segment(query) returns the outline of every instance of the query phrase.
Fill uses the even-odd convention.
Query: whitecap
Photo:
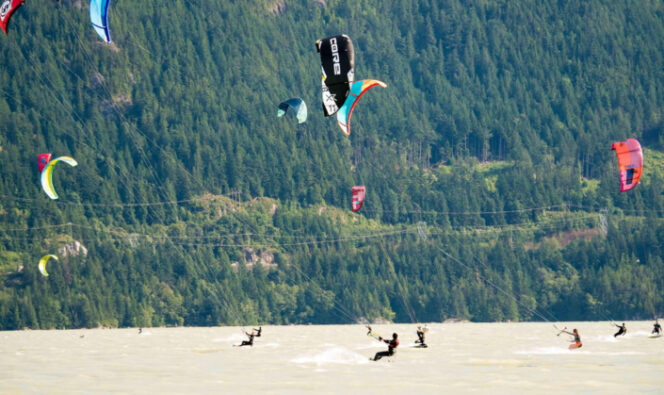
[[[527,361],[512,359],[470,359],[467,363],[468,365],[477,366],[515,366],[519,367],[526,366],[531,366],[531,364]]]
[[[515,354],[522,355],[552,355],[567,354],[572,352],[572,350],[570,350],[566,347],[539,347],[529,350],[525,350],[515,351]],[[588,352],[576,350],[573,350],[574,354],[587,354]]]
[[[276,348],[280,347],[280,344],[278,343],[266,343],[264,344],[255,342],[254,345],[255,347],[268,348]]]
[[[303,355],[297,358],[291,360],[291,362],[302,364],[314,363],[319,366],[326,364],[357,364],[368,363],[368,357],[354,352],[342,347],[334,346],[313,354]]]
[[[215,338],[211,341],[216,342],[241,342],[241,341],[246,339],[247,337],[241,334],[234,334],[229,336],[221,338]]]

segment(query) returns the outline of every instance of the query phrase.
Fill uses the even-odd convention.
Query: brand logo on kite
[[[333,69],[334,75],[341,75],[340,56],[338,52],[338,47],[336,38],[332,38],[330,41],[331,48],[332,54],[332,58],[334,63],[333,65]]]
[[[10,0],[6,0],[0,7],[0,20],[4,20],[8,13],[11,9],[11,2]]]

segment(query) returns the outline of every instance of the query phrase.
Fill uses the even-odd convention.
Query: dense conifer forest
[[[7,34],[0,41],[0,329],[316,323],[350,323],[367,321],[430,322],[453,318],[484,321],[649,319],[664,313],[664,3],[656,0],[575,1],[535,0],[231,0],[113,1],[110,9],[111,45],[101,42],[90,26],[87,1],[28,0],[12,17]],[[355,79],[375,78],[389,86],[368,92],[356,106],[349,138],[321,110],[320,60],[314,44],[319,38],[347,33],[355,45]],[[644,146],[644,174],[637,188],[621,194],[613,142],[634,137]],[[53,177],[60,199],[51,201],[41,189],[36,157],[44,152],[75,157],[79,166],[57,165]],[[309,105],[308,121],[300,126],[292,115],[276,118],[277,104],[297,95]],[[368,189],[363,209],[350,212],[350,187],[362,184]],[[47,253],[60,257],[48,262],[48,278],[41,275],[36,264]]]

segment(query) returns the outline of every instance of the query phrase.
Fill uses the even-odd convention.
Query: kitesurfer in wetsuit
[[[253,329],[251,333],[245,332],[245,334],[249,337],[248,340],[244,340],[239,346],[253,346],[253,343],[255,335]]]
[[[657,335],[661,334],[662,330],[661,326],[658,321],[657,319],[656,321],[653,328],[652,334],[656,334]]]
[[[254,332],[255,331],[256,331],[256,335],[254,336],[259,337],[261,337],[262,327],[262,325],[261,327],[260,325],[258,329],[252,328]]]
[[[377,352],[372,360],[377,361],[383,357],[390,356],[394,355],[399,344],[398,337],[397,333],[393,333],[393,338],[390,340],[379,337],[379,340],[384,342],[384,343],[388,344],[388,351]]]
[[[615,337],[622,335],[624,335],[627,331],[625,323],[622,323],[622,326],[615,324],[614,325],[619,328],[618,332],[615,333],[614,336]]]
[[[570,335],[574,337],[574,341],[573,339],[574,344],[570,345],[569,348],[571,350],[577,348],[581,348],[582,344],[579,333],[578,333],[577,329],[573,329],[573,332],[569,332],[564,330],[562,332]]]
[[[422,348],[423,347],[427,347],[427,345],[425,343],[425,332],[422,328],[418,326],[416,331],[418,338],[415,342],[416,344],[420,344]]]

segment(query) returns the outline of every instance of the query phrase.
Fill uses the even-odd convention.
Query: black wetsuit
[[[257,331],[256,335],[254,336],[259,337],[261,337],[262,327],[259,327],[259,329],[253,329]]]
[[[625,326],[623,325],[624,326],[615,325],[620,328],[619,329],[618,332],[614,334],[614,337],[620,336],[625,334],[627,330]]]
[[[659,323],[655,323],[654,326],[652,333],[655,334],[660,334],[661,332],[661,327]]]
[[[423,346],[427,345],[425,343],[425,338],[424,340],[425,335],[424,331],[419,330],[416,332],[419,339],[415,341],[415,343],[419,343]]]
[[[396,351],[397,346],[398,347],[399,343],[397,339],[388,340],[386,339],[380,339],[384,342],[388,344],[388,349],[387,351],[377,352],[374,357],[372,361],[377,361],[381,359],[382,357],[393,356]]]
[[[254,336],[256,336],[252,333],[253,334],[247,334],[249,337],[249,339],[242,342],[239,346],[253,346]]]

